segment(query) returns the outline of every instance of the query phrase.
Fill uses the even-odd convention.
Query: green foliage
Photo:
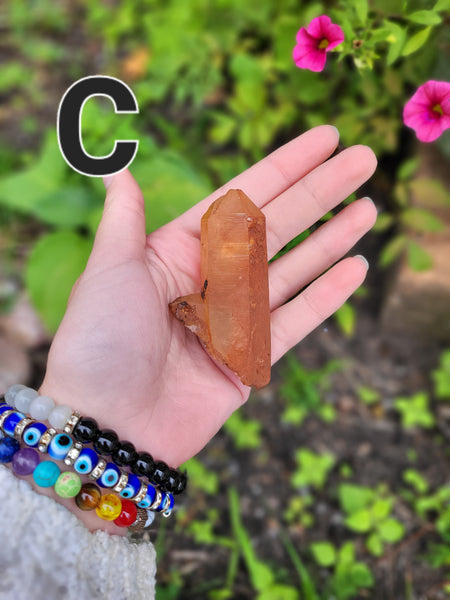
[[[394,401],[394,408],[400,413],[402,425],[405,429],[416,427],[422,427],[428,429],[433,427],[435,423],[435,418],[429,407],[429,399],[426,392],[419,392],[409,398],[403,397],[396,398]]]
[[[350,337],[354,334],[356,325],[356,311],[352,304],[347,301],[333,314],[336,320],[338,325],[343,333],[348,337]]]
[[[218,493],[219,485],[219,479],[217,473],[207,468],[198,458],[193,457],[182,466],[187,472],[189,476],[189,485],[210,495],[215,495]]]
[[[224,425],[224,429],[232,438],[237,449],[239,450],[257,448],[261,446],[261,423],[255,419],[245,419],[240,411],[235,411]]]
[[[423,494],[427,492],[429,488],[429,485],[427,481],[417,470],[413,469],[408,469],[403,472],[403,480],[413,488],[417,494]]]
[[[329,585],[331,594],[339,600],[346,600],[360,596],[361,589],[370,588],[374,585],[374,578],[368,566],[362,562],[357,561],[355,555],[355,545],[351,542],[347,542],[339,549],[329,542],[317,542],[310,545],[310,549],[314,559],[320,566],[333,569],[333,576]]]
[[[447,349],[441,354],[439,367],[432,372],[432,376],[434,384],[434,393],[437,398],[444,400],[450,400],[450,349]]]
[[[375,390],[366,386],[360,386],[357,391],[358,396],[361,401],[365,404],[370,406],[378,402],[380,398],[379,397],[379,393]]]
[[[325,484],[328,476],[335,463],[335,457],[329,453],[316,453],[306,448],[298,449],[295,456],[297,464],[297,467],[291,478],[292,487],[299,488],[307,487],[321,490]]]
[[[293,424],[300,425],[309,414],[314,414],[326,422],[332,422],[335,417],[335,408],[324,401],[322,396],[331,386],[331,375],[342,368],[342,362],[331,360],[322,369],[310,370],[303,367],[293,354],[289,353],[285,356],[286,366],[282,368],[283,380],[280,390],[281,397],[286,400],[286,407],[282,417],[285,422]]]
[[[394,498],[387,495],[383,486],[374,489],[349,483],[343,483],[337,488],[341,507],[346,515],[345,523],[348,528],[358,533],[367,534],[366,546],[370,553],[376,556],[381,556],[384,551],[384,543],[395,543],[401,540],[405,531],[403,524],[391,516],[394,503]]]
[[[291,524],[299,525],[304,528],[311,527],[314,523],[314,518],[310,510],[314,503],[314,497],[310,494],[293,496],[289,501],[288,506],[284,512],[284,517],[287,522]]]

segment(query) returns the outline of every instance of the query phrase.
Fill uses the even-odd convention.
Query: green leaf
[[[325,567],[329,567],[336,563],[336,552],[335,548],[331,543],[327,542],[317,542],[311,544],[310,547],[311,551],[316,562],[321,566]]]
[[[407,243],[407,238],[403,235],[397,235],[388,242],[383,248],[380,254],[379,260],[379,264],[381,267],[385,267],[392,263],[396,259],[401,255],[405,248]]]
[[[345,524],[351,529],[359,533],[365,533],[371,530],[372,526],[372,519],[371,512],[367,509],[362,509],[352,514],[345,519]]]
[[[297,488],[308,486],[314,487],[320,489],[324,486],[329,472],[333,467],[335,463],[335,457],[330,453],[317,454],[305,448],[306,449],[299,449],[296,453],[296,459],[298,463],[298,467],[292,476],[291,481],[293,486]]]
[[[416,242],[408,241],[407,246],[407,253],[408,263],[411,269],[417,271],[424,271],[429,269],[433,266],[433,262],[431,256],[420,246]]]
[[[417,493],[422,494],[426,493],[429,489],[429,485],[427,481],[417,470],[413,469],[406,469],[403,474],[403,480],[407,483],[414,488]]]
[[[411,21],[423,25],[436,25],[442,23],[442,18],[435,12],[431,10],[421,10],[414,12],[406,17]]]
[[[402,212],[401,220],[406,226],[417,231],[425,233],[430,232],[441,232],[444,228],[444,223],[430,211],[422,208],[409,208]]]
[[[390,513],[392,508],[393,500],[390,498],[382,498],[376,500],[371,507],[371,511],[373,516],[376,521],[384,520]]]
[[[34,247],[30,255],[26,269],[25,276],[26,288],[35,307],[50,332],[55,332],[64,314],[69,296],[74,283],[85,267],[92,245],[92,241],[81,237],[73,232],[61,231],[43,236]]]
[[[183,468],[186,469],[189,475],[189,484],[199,490],[211,495],[216,495],[219,487],[219,479],[217,473],[207,468],[197,457],[192,458],[183,465]]]
[[[384,550],[384,546],[382,541],[379,535],[375,532],[367,537],[366,544],[367,548],[371,554],[378,557],[382,555]]]
[[[392,65],[400,56],[404,47],[406,39],[406,30],[396,23],[390,21],[386,21],[385,24],[387,29],[389,29],[390,33],[387,39],[390,45],[388,51],[387,58],[387,62],[388,66]]]
[[[433,9],[435,11],[449,11],[450,9],[450,0],[438,0],[436,4]]]
[[[362,25],[365,25],[367,20],[368,10],[369,9],[368,2],[367,0],[353,0],[353,5],[355,9],[357,15]]]
[[[260,422],[254,419],[245,419],[240,411],[235,411],[224,425],[225,431],[232,437],[237,449],[256,448],[261,447],[261,430],[262,426]]]
[[[394,215],[384,212],[377,216],[377,220],[372,229],[377,233],[384,232],[395,223]]]
[[[340,328],[344,334],[348,337],[352,336],[355,330],[356,324],[356,312],[353,306],[349,302],[345,302],[340,308],[335,311],[334,316]]]
[[[414,199],[414,203],[423,207],[437,208],[450,206],[450,194],[442,182],[435,179],[423,177],[418,177],[409,182],[409,189]]]
[[[374,404],[379,401],[380,396],[378,392],[375,390],[366,386],[360,386],[357,391],[358,396],[361,401],[366,404],[370,405]]]
[[[405,45],[401,54],[403,56],[408,56],[418,50],[424,45],[428,38],[431,32],[432,27],[426,27],[415,34],[406,41]]]
[[[397,174],[397,180],[404,181],[410,179],[414,174],[416,172],[419,165],[419,160],[416,156],[401,163],[398,169]]]
[[[352,578],[354,583],[357,588],[363,588],[372,587],[374,584],[374,579],[372,574],[368,566],[361,562],[357,562],[352,566],[351,571]]]
[[[449,400],[450,398],[450,350],[446,350],[441,354],[439,367],[431,373],[434,383],[434,392],[436,397],[440,399]]]
[[[429,409],[429,402],[428,395],[424,392],[419,392],[409,398],[403,397],[399,397],[394,400],[394,408],[401,413],[403,427],[408,428],[418,426],[426,428],[432,428],[435,422],[433,413]]]
[[[338,489],[338,493],[340,504],[345,513],[349,515],[366,507],[373,502],[376,493],[370,488],[350,483],[342,483]]]
[[[297,591],[294,587],[281,584],[275,584],[265,589],[257,596],[256,600],[299,600],[299,595]]]
[[[402,539],[405,533],[405,529],[402,523],[395,519],[391,518],[384,521],[379,524],[377,528],[379,534],[383,541],[390,543],[395,543]]]

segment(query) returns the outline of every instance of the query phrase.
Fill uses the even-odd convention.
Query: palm
[[[131,439],[138,449],[146,450],[175,467],[200,450],[228,417],[248,396],[250,389],[240,383],[236,376],[210,358],[194,335],[188,331],[170,314],[168,303],[177,297],[200,290],[200,217],[218,192],[163,228],[145,237],[142,204],[137,187],[127,172],[115,177],[107,195],[113,197],[105,212],[88,265],[72,294],[66,314],[52,345],[45,380],[40,391],[97,419],[101,426],[114,428],[122,439]],[[258,168],[272,180],[275,160],[266,159],[228,185],[226,189],[240,186],[263,210],[267,216],[269,256],[355,189],[372,173],[374,163],[372,154],[359,147],[359,161],[350,155],[353,148],[314,170],[333,150],[337,137],[329,127],[322,127],[308,133],[278,151],[277,168],[282,174],[273,192],[257,174]],[[302,245],[270,267],[270,293],[272,313],[272,363],[339,306],[364,278],[365,270],[360,260],[346,259],[328,271],[295,300],[284,304],[293,293],[314,279],[347,251],[374,221],[374,208],[370,202],[360,199],[320,229]],[[319,205],[312,208],[306,201],[299,218],[295,217],[294,195],[299,184],[304,192],[313,185],[312,202]],[[300,156],[301,145],[308,145],[310,156],[293,167],[294,148]],[[339,190],[327,199],[328,190],[317,189],[319,185]],[[328,169],[328,184],[323,174],[316,171]],[[302,274],[296,266],[306,261]],[[323,196],[329,206],[320,205]]]

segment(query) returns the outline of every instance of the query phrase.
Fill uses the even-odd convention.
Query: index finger
[[[211,203],[230,189],[242,189],[256,205],[261,208],[287,189],[329,157],[336,149],[339,139],[339,134],[335,126],[323,125],[312,129],[292,140],[231,180],[176,219],[172,223],[182,228],[188,233],[196,237],[200,237],[200,226],[201,218]]]

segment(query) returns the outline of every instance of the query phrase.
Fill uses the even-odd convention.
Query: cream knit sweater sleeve
[[[135,544],[122,537],[111,535],[101,531],[90,533],[72,513],[52,499],[35,493],[28,483],[18,478],[0,464],[0,600],[7,600],[152,600],[155,596],[156,555],[153,547],[150,543]]]

